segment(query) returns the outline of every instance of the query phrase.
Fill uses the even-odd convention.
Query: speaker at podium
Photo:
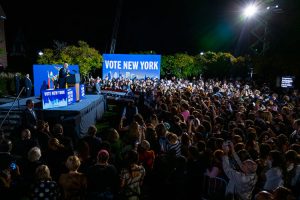
[[[74,73],[76,74],[70,74],[66,77],[66,81],[69,85],[70,84],[80,83],[80,74],[78,73]]]
[[[80,95],[79,91],[80,87],[80,74],[78,73],[74,73],[76,74],[69,74],[66,78],[66,83],[67,83],[69,87],[75,87],[76,95],[76,101],[80,101]]]

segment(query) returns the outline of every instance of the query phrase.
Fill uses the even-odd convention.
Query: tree
[[[165,77],[171,78],[169,77],[168,76],[172,75],[173,77],[173,69],[175,62],[175,57],[172,55],[163,55],[161,61],[161,76],[167,76]]]
[[[236,62],[236,58],[231,54],[230,53],[218,52],[219,53],[212,52],[208,52],[203,55],[207,61],[206,64],[207,67],[205,73],[208,77],[217,77],[222,78],[231,76],[231,72],[233,68],[233,64]]]
[[[194,67],[195,67],[194,57],[187,55],[189,54],[185,54],[179,53],[181,54],[175,54],[173,70],[174,75],[179,78],[187,78],[195,75]]]
[[[61,64],[65,62],[69,63],[70,64],[79,65],[80,71],[80,73],[84,76],[88,76],[88,74],[92,71],[90,70],[99,69],[102,67],[102,57],[98,52],[96,49],[90,47],[87,43],[83,41],[79,41],[78,46],[72,45],[71,46],[61,45],[56,42],[55,45],[54,49],[45,49],[43,50],[44,54],[38,58],[37,63],[42,64]]]

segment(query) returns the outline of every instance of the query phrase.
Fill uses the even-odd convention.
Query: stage
[[[65,135],[72,137],[74,139],[82,138],[87,132],[89,126],[94,124],[101,119],[104,113],[106,104],[106,100],[103,95],[87,95],[80,100],[80,101],[64,107],[60,107],[48,109],[42,109],[42,103],[40,98],[36,97],[27,98],[21,99],[15,103],[12,110],[24,110],[26,106],[26,100],[31,99],[34,101],[35,105],[34,111],[35,110],[39,118],[49,122],[50,126],[56,123],[61,123],[64,127],[64,131]],[[13,103],[12,102],[1,105],[0,106],[1,111],[9,110]]]

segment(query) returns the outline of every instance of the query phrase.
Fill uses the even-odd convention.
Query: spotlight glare
[[[250,18],[252,17],[257,13],[258,9],[255,5],[251,4],[253,5],[249,5],[245,8],[243,13],[246,18]]]

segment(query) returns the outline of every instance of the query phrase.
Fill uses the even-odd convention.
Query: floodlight
[[[246,18],[250,18],[254,16],[256,14],[258,10],[257,6],[254,5],[254,4],[250,4],[252,5],[249,5],[245,8],[243,13]]]

